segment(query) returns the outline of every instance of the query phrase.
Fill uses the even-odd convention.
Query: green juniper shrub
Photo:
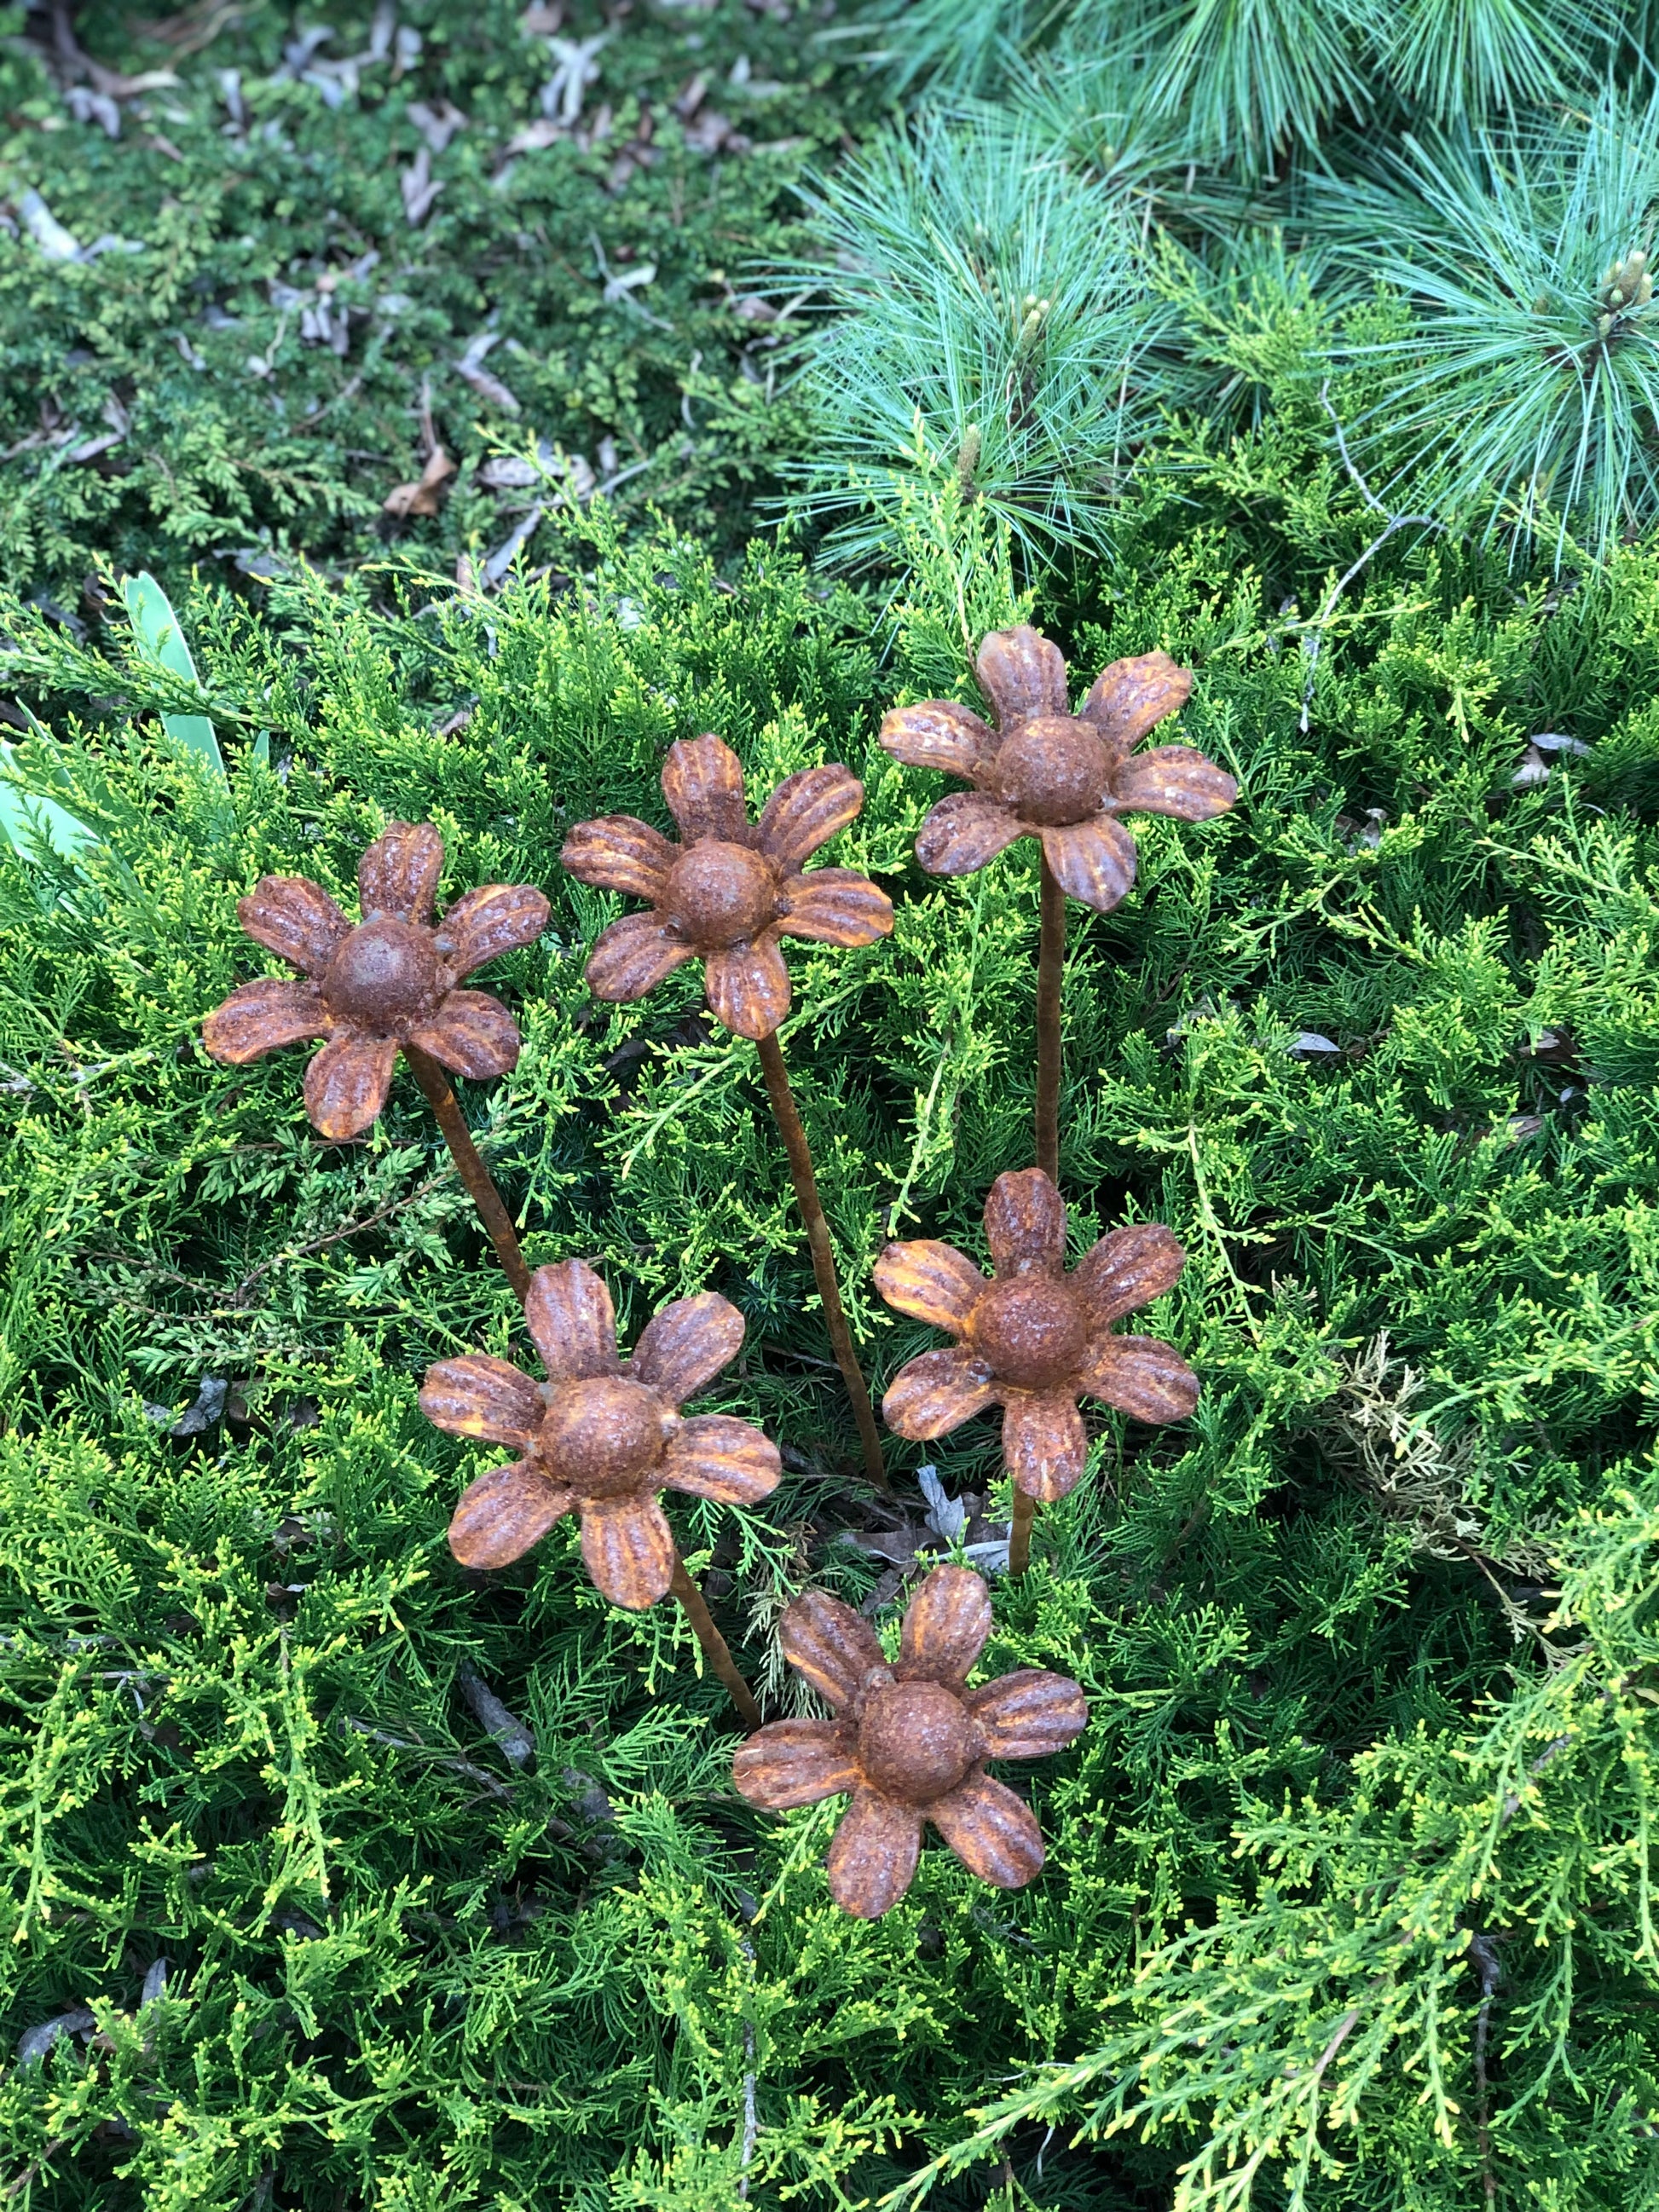
[[[906,494],[908,586],[885,615],[765,544],[729,577],[671,530],[630,549],[600,514],[563,550],[573,587],[514,584],[490,601],[386,571],[337,590],[299,570],[257,612],[206,582],[179,602],[198,688],[138,650],[115,603],[88,642],[13,603],[8,670],[46,731],[18,738],[14,773],[95,836],[73,857],[3,855],[8,1327],[0,1547],[9,2030],[31,2054],[0,2081],[0,2122],[24,2203],[56,2207],[634,2206],[870,2203],[940,2157],[934,2202],[983,2202],[988,2151],[1026,2203],[1462,2207],[1492,2184],[1580,2212],[1651,2201],[1654,2033],[1646,1920],[1656,1279],[1653,734],[1659,557],[1632,548],[1564,588],[1450,540],[1395,536],[1343,596],[1311,671],[1312,610],[1371,522],[1340,465],[1305,482],[1329,424],[1314,406],[1136,489],[1111,595],[1024,596],[981,504]],[[750,1050],[710,1030],[687,974],[633,1008],[596,1006],[580,980],[587,947],[618,907],[553,864],[568,823],[614,808],[660,819],[656,770],[672,738],[719,729],[758,783],[829,757],[866,779],[866,809],[832,851],[894,894],[890,945],[800,956],[788,1044],[865,1357],[878,1383],[933,1337],[879,1306],[867,1270],[888,1234],[939,1234],[976,1253],[985,1188],[1030,1158],[1036,872],[1018,851],[960,884],[922,876],[910,843],[940,781],[889,763],[873,732],[894,698],[971,695],[969,647],[1028,611],[1065,636],[1074,671],[1161,646],[1197,671],[1183,733],[1241,777],[1239,807],[1202,831],[1150,821],[1132,897],[1074,929],[1061,1164],[1078,1248],[1126,1217],[1169,1221],[1191,1260],[1144,1324],[1192,1358],[1205,1395],[1182,1429],[1098,1423],[1091,1478],[1044,1517],[1032,1576],[1001,1593],[987,1666],[1054,1665],[1084,1684],[1091,1728],[1034,1779],[1050,1863],[1031,1890],[998,1895],[931,1850],[905,1903],[872,1926],[835,1912],[820,1869],[835,1807],[762,1817],[730,1790],[730,1717],[674,1615],[608,1613],[559,1529],[518,1570],[468,1579],[443,1543],[455,1497],[488,1457],[421,1421],[414,1395],[428,1359],[471,1348],[522,1356],[518,1315],[407,1080],[362,1145],[318,1144],[299,1107],[299,1053],[227,1071],[200,1051],[201,1015],[252,971],[234,900],[265,870],[335,885],[389,814],[438,823],[454,890],[489,877],[538,882],[554,902],[549,933],[495,975],[527,1037],[516,1073],[465,1102],[535,1261],[580,1254],[607,1273],[628,1340],[661,1297],[708,1285],[741,1305],[749,1340],[712,1403],[763,1423],[785,1449],[785,1483],[763,1511],[676,1505],[677,1533],[751,1680],[780,1694],[776,1614],[808,1577],[896,1617]],[[994,1423],[974,1422],[931,1450],[945,1489],[1006,1508]],[[471,1669],[534,1731],[534,1760],[515,1764],[467,1698]],[[225,779],[161,723],[193,706],[217,727]],[[1570,736],[1541,780],[1513,781],[1534,733]],[[1271,501],[1210,489],[1247,449]]]
[[[1646,2212],[1659,2179],[1650,1795],[1659,1364],[1659,562],[1638,417],[1647,117],[1622,93],[1544,122],[1526,109],[1607,58],[1601,12],[1427,0],[1382,15],[1239,8],[1117,10],[1121,38],[1091,66],[1088,9],[891,16],[880,33],[902,76],[943,24],[968,81],[1018,87],[1018,111],[926,124],[837,177],[825,166],[873,111],[781,8],[256,9],[133,47],[99,7],[79,35],[131,67],[175,64],[179,82],[74,113],[15,23],[7,70],[1,385],[8,475],[1,664],[15,701],[0,777],[0,1816],[9,1856],[0,2155],[19,2212],[525,2211],[710,2205],[1178,2207],[1178,2212]],[[403,1075],[361,1142],[319,1142],[304,1120],[299,1050],[218,1068],[200,1045],[202,1015],[265,963],[235,921],[235,897],[266,871],[347,889],[356,854],[391,817],[431,819],[447,851],[442,900],[489,878],[538,884],[549,930],[490,972],[526,1038],[501,1083],[461,1087],[532,1262],[580,1256],[616,1292],[625,1345],[663,1298],[709,1286],[749,1325],[708,1405],[762,1423],[783,1452],[779,1492],[756,1510],[673,1506],[680,1544],[746,1672],[775,1710],[791,1708],[775,1625],[807,1582],[865,1605],[890,1644],[921,1452],[891,1442],[906,1527],[870,1504],[752,1054],[702,1011],[696,969],[629,1008],[596,1006],[581,981],[619,901],[572,881],[555,858],[570,823],[611,809],[663,822],[657,781],[668,744],[713,729],[762,787],[811,762],[846,760],[868,788],[829,858],[868,871],[894,897],[893,939],[854,954],[803,948],[787,1045],[861,1352],[877,1388],[934,1334],[885,1309],[869,1267],[886,1238],[939,1235],[977,1254],[986,1189],[1030,1164],[1036,869],[1028,846],[959,883],[916,866],[915,832],[945,780],[899,768],[874,743],[895,701],[974,696],[982,633],[1035,619],[1065,643],[1074,678],[1160,647],[1195,672],[1181,734],[1239,776],[1238,806],[1200,830],[1139,825],[1137,885],[1113,913],[1073,916],[1061,1180],[1077,1250],[1125,1219],[1167,1222],[1190,1255],[1143,1326],[1176,1344],[1204,1379],[1188,1424],[1159,1431],[1109,1414],[1084,1484],[1043,1516],[1033,1573],[1000,1589],[986,1670],[1053,1666],[1084,1686],[1091,1723],[1073,1750],[1031,1771],[1049,1863],[1012,1895],[925,1851],[916,1883],[889,1916],[863,1924],[830,1903],[821,1863],[836,1807],[758,1814],[732,1789],[730,1713],[678,1615],[608,1611],[580,1569],[570,1524],[490,1576],[457,1568],[444,1529],[489,1452],[440,1434],[417,1413],[430,1360],[469,1350],[529,1360],[517,1310],[417,1095]],[[782,467],[875,575],[860,590],[769,540],[743,547],[747,503]],[[930,1448],[944,1492],[1008,1504],[993,1421]],[[1429,374],[1440,416],[1479,400],[1480,478],[1426,461],[1412,380]],[[1441,124],[1378,182],[1343,112]],[[388,549],[382,502],[416,484],[425,430],[460,464],[411,507],[410,544]],[[832,302],[790,387],[781,367],[809,275]],[[173,593],[188,659],[166,641],[153,573]],[[1348,182],[1311,191],[1297,167],[1318,156]]]

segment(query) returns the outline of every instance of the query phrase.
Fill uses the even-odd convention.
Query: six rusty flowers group
[[[738,1353],[744,1323],[726,1300],[708,1292],[665,1305],[623,1359],[605,1284],[576,1260],[524,1273],[526,1322],[547,1374],[544,1384],[485,1354],[440,1361],[428,1370],[419,1403],[437,1427],[505,1445],[517,1456],[474,1480],[454,1511],[449,1541],[463,1565],[491,1569],[515,1560],[573,1510],[589,1574],[607,1599],[636,1610],[687,1586],[659,1494],[665,1489],[744,1505],[765,1498],[780,1479],[777,1447],[746,1421],[681,1412]],[[1027,1884],[1043,1865],[1043,1840],[1030,1808],[985,1771],[985,1761],[1043,1757],[1074,1740],[1087,1717],[1077,1684],[1036,1668],[967,1687],[992,1622],[986,1584],[972,1571],[945,1565],[925,1578],[906,1612],[895,1662],[860,1615],[820,1590],[799,1596],[781,1623],[783,1653],[834,1715],[763,1726],[736,1753],[733,1778],[744,1796],[775,1810],[851,1795],[828,1856],[830,1893],[848,1912],[874,1919],[908,1888],[928,1821],[973,1873],[1005,1888]],[[876,1266],[877,1287],[897,1310],[948,1330],[957,1344],[910,1360],[889,1388],[883,1411],[900,1436],[932,1438],[1000,1404],[1006,1463],[1018,1488],[1038,1500],[1060,1498],[1081,1478],[1087,1447],[1076,1400],[1089,1393],[1145,1421],[1172,1421],[1193,1410],[1197,1379],[1170,1346],[1113,1327],[1175,1283],[1184,1257],[1169,1231],[1152,1224],[1115,1231],[1065,1273],[1065,1209],[1049,1177],[1036,1170],[1000,1176],[985,1208],[994,1280],[942,1242],[890,1244]],[[477,1079],[507,1073],[520,1054],[517,1026],[496,999],[459,988],[476,968],[541,934],[549,902],[531,886],[486,885],[432,919],[445,848],[432,826],[392,823],[362,858],[356,927],[322,887],[302,878],[265,878],[238,906],[244,929],[301,974],[245,984],[205,1020],[203,1040],[214,1058],[240,1065],[289,1042],[325,1039],[305,1075],[306,1111],[325,1138],[358,1135],[384,1109],[398,1049]],[[686,961],[702,959],[708,1005],[723,1025],[766,1050],[791,1000],[781,937],[857,948],[892,930],[891,903],[862,873],[803,863],[860,811],[863,787],[844,766],[809,769],[784,780],[751,825],[736,754],[709,735],[671,746],[661,783],[681,843],[625,814],[586,822],[569,833],[562,858],[580,880],[650,902],[600,933],[586,974],[601,1000],[636,1000]],[[1117,817],[1137,809],[1201,821],[1232,804],[1232,779],[1188,747],[1133,748],[1187,697],[1191,678],[1160,653],[1113,664],[1073,715],[1057,648],[1024,626],[987,637],[976,666],[997,726],[947,701],[896,710],[880,740],[898,759],[957,774],[975,787],[935,806],[916,843],[922,866],[948,875],[976,869],[1018,837],[1034,835],[1063,890],[1102,910],[1118,903],[1133,880],[1136,848]]]

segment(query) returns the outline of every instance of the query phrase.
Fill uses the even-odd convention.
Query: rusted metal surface
[[[928,872],[951,876],[976,871],[1018,837],[1038,837],[1048,872],[1063,893],[1103,912],[1118,904],[1134,883],[1135,842],[1117,817],[1144,811],[1198,822],[1226,811],[1237,798],[1235,780],[1200,753],[1183,745],[1134,750],[1157,723],[1179,709],[1190,694],[1192,677],[1162,652],[1113,663],[1096,682],[1074,714],[1069,708],[1066,664],[1054,645],[1027,625],[988,635],[976,659],[980,685],[994,712],[994,727],[957,702],[937,701],[894,709],[884,719],[879,740],[889,754],[908,764],[945,770],[975,787],[939,801],[917,836],[916,857]]]
[[[1003,1407],[1004,1461],[1019,1491],[1042,1503],[1065,1496],[1082,1477],[1087,1442],[1077,1401],[1091,1394],[1142,1422],[1167,1423],[1189,1416],[1199,1395],[1197,1377],[1174,1348],[1157,1339],[1115,1333],[1114,1323],[1173,1286],[1185,1263],[1184,1251],[1169,1231],[1158,1224],[1133,1224],[1102,1237],[1069,1274],[1065,1268],[1066,1209],[1049,1176],[1034,1168],[999,1176],[986,1203],[986,1230],[995,1271],[990,1281],[956,1248],[934,1240],[890,1244],[877,1261],[873,1278],[883,1297],[896,1310],[947,1330],[957,1340],[951,1349],[921,1354],[899,1370],[883,1400],[888,1427],[916,1441],[939,1437],[992,1405]]]
[[[726,1416],[683,1417],[679,1409],[735,1358],[744,1333],[741,1315],[724,1298],[708,1292],[669,1304],[646,1327],[629,1361],[618,1355],[611,1299],[602,1279],[582,1261],[568,1261],[537,1269],[526,1301],[526,1320],[550,1380],[540,1385],[504,1360],[482,1354],[435,1363],[428,1371],[419,1401],[426,1417],[449,1433],[496,1441],[518,1456],[477,1478],[461,1498],[448,1531],[452,1552],[467,1567],[498,1568],[520,1557],[568,1512],[580,1516],[583,1559],[595,1583],[613,1603],[637,1611],[653,1604],[673,1587],[678,1558],[659,1498],[665,1488],[728,1503],[753,1504],[771,1492],[780,1476],[778,1449],[753,1425]]]
[[[432,825],[393,823],[362,856],[358,872],[362,919],[355,927],[322,886],[301,878],[266,877],[238,905],[246,934],[300,971],[301,981],[264,978],[238,988],[204,1024],[204,1045],[221,1062],[244,1065],[284,1044],[319,1038],[326,1041],[307,1068],[304,1091],[307,1114],[320,1134],[336,1141],[357,1136],[378,1117],[386,1102],[398,1050],[409,1048],[474,1080],[500,1076],[516,1066],[521,1040],[508,1010],[489,994],[459,988],[465,978],[499,954],[532,942],[546,926],[550,909],[544,894],[528,885],[489,885],[465,894],[436,925],[432,908],[445,851]]]
[[[753,1041],[770,1036],[788,1011],[791,983],[778,940],[787,935],[848,948],[866,945],[892,930],[891,902],[867,878],[848,868],[803,869],[803,861],[855,817],[863,804],[863,787],[845,766],[829,765],[800,771],[777,786],[756,823],[748,822],[742,769],[735,754],[717,737],[708,735],[672,744],[662,773],[663,793],[684,841],[677,845],[635,817],[613,814],[580,824],[568,836],[561,859],[582,882],[649,901],[651,912],[624,917],[602,932],[586,970],[589,988],[602,1000],[626,1003],[645,996],[677,968],[695,958],[702,960],[708,1006],[725,1027]]]
[[[780,1810],[845,1793],[852,1797],[827,1855],[830,1888],[838,1905],[860,1917],[877,1918],[900,1899],[914,1876],[925,1824],[930,1822],[972,1872],[1000,1887],[1024,1887],[1041,1870],[1045,1852],[1036,1816],[1016,1794],[983,1771],[987,1759],[1037,1758],[1063,1747],[1086,1725],[1087,1708],[1077,1683],[1048,1670],[1024,1669],[969,1690],[965,1684],[991,1626],[990,1599],[982,1578],[967,1569],[941,1565],[921,1583],[904,1615],[899,1657],[890,1664],[872,1627],[851,1608],[823,1591],[805,1591],[786,1611],[779,1632],[787,1659],[832,1708],[833,1718],[784,1720],[761,1729],[734,1756],[735,1786],[754,1803]]]

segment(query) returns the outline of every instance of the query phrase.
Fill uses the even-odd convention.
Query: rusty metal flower
[[[1054,644],[1027,625],[988,635],[976,658],[980,684],[995,714],[995,731],[969,709],[951,701],[933,701],[890,711],[883,720],[879,743],[906,764],[941,769],[972,783],[974,791],[949,795],[933,807],[916,840],[917,858],[928,872],[954,876],[977,871],[1019,836],[1037,836],[1052,874],[1067,895],[1103,912],[1118,905],[1133,884],[1138,860],[1134,841],[1118,817],[1141,811],[1200,822],[1227,811],[1238,794],[1233,778],[1192,747],[1163,746],[1139,754],[1133,750],[1158,723],[1181,708],[1191,692],[1192,675],[1160,652],[1115,662],[1098,678],[1074,715],[1069,708],[1065,661]]]
[[[752,1424],[723,1415],[682,1418],[679,1410],[734,1358],[745,1333],[742,1315],[721,1296],[706,1292],[668,1304],[648,1322],[629,1362],[618,1357],[612,1302],[603,1279],[581,1261],[568,1261],[537,1268],[525,1304],[526,1322],[549,1377],[543,1386],[499,1358],[477,1354],[436,1363],[428,1370],[418,1403],[428,1419],[451,1434],[493,1440],[520,1455],[480,1475],[463,1494],[447,1532],[453,1553],[466,1567],[499,1568],[521,1557],[568,1511],[580,1515],[582,1555],[593,1582],[613,1604],[636,1610],[649,1607],[670,1589],[677,1557],[672,1534],[657,1498],[665,1487],[724,1503],[751,1504],[774,1490],[781,1474],[778,1449]]]
[[[803,861],[855,817],[863,804],[863,787],[844,765],[828,765],[799,771],[776,787],[755,825],[747,820],[742,768],[734,752],[714,735],[672,744],[661,775],[662,791],[684,841],[677,845],[634,816],[611,815],[579,824],[566,839],[562,862],[581,882],[650,900],[653,911],[614,921],[599,935],[585,975],[600,1000],[622,1002],[641,999],[684,962],[702,957],[708,1005],[720,1024],[738,1035],[756,1041],[772,1035],[789,1008],[791,981],[777,942],[785,934],[849,949],[866,945],[893,928],[891,902],[866,876],[851,869],[826,867],[803,873]]]
[[[444,858],[443,841],[434,826],[393,822],[364,854],[357,869],[362,920],[355,927],[321,885],[297,877],[265,877],[238,905],[241,926],[250,937],[301,971],[302,981],[267,977],[240,987],[204,1022],[204,1044],[213,1059],[238,1066],[283,1045],[319,1037],[329,1040],[307,1066],[303,1089],[307,1116],[322,1136],[337,1140],[357,1135],[377,1118],[386,1103],[398,1047],[413,1046],[459,1074],[476,1079],[501,1076],[517,1065],[520,1034],[507,1008],[491,994],[456,988],[473,969],[538,938],[550,918],[548,899],[530,885],[489,884],[466,893],[434,925],[434,898]]]
[[[992,1625],[987,1584],[971,1570],[939,1566],[921,1583],[903,1618],[900,1657],[890,1665],[871,1626],[847,1605],[819,1590],[805,1591],[784,1613],[779,1633],[787,1660],[832,1707],[834,1719],[787,1719],[761,1729],[734,1755],[736,1788],[753,1802],[778,1811],[852,1793],[828,1853],[829,1887],[837,1903],[856,1917],[876,1919],[903,1896],[915,1871],[924,1822],[930,1821],[972,1874],[1001,1888],[1023,1887],[1040,1872],[1046,1854],[1036,1817],[1018,1795],[984,1772],[984,1761],[1044,1757],[1070,1743],[1086,1724],[1087,1707],[1077,1683],[1048,1670],[1022,1669],[969,1690],[964,1686]]]
[[[1086,1437],[1076,1400],[1090,1394],[1140,1421],[1161,1425],[1188,1417],[1198,1400],[1198,1378],[1173,1347],[1154,1338],[1114,1334],[1113,1323],[1171,1288],[1185,1264],[1183,1249],[1167,1229],[1153,1223],[1124,1226],[1099,1239],[1069,1275],[1064,1272],[1066,1211],[1048,1176],[1035,1169],[1000,1176],[988,1199],[983,1217],[995,1275],[989,1284],[967,1256],[946,1243],[928,1240],[888,1245],[875,1265],[874,1280],[884,1299],[900,1311],[946,1330],[958,1340],[952,1348],[921,1354],[899,1370],[883,1399],[884,1419],[897,1434],[914,1440],[938,1437],[991,1406],[1002,1405],[1004,1461],[1018,1489],[1044,1504],[1066,1495],[1085,1470]]]

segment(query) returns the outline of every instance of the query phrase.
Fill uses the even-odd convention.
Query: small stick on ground
[[[529,1292],[531,1279],[514,1227],[488,1170],[473,1142],[452,1088],[440,1064],[417,1048],[404,1044],[404,1054],[434,1111],[457,1169],[475,1204],[502,1267],[521,1303]]]
[[[671,1590],[682,1607],[712,1668],[726,1688],[745,1727],[757,1730],[763,1724],[763,1716],[756,1700],[737,1667],[702,1595],[677,1553]]]
[[[1443,526],[1435,518],[1423,515],[1392,515],[1366,483],[1349,453],[1340,419],[1328,398],[1329,377],[1322,383],[1319,398],[1333,424],[1344,466],[1369,507],[1384,517],[1386,526],[1366,547],[1330,592],[1312,626],[1312,639],[1302,702],[1299,728],[1304,735],[1309,731],[1311,703],[1327,626],[1346,587],[1359,575],[1371,558],[1396,532],[1407,526],[1431,530]]]
[[[1061,1071],[1061,990],[1066,940],[1066,896],[1044,857],[1041,863],[1040,939],[1036,1000],[1037,1055],[1036,1120],[1036,1158],[1037,1165],[1057,1186],[1059,1178],[1059,1110]]]
[[[759,1039],[757,1048],[773,1111],[786,1147],[798,1202],[806,1231],[813,1267],[831,1346],[851,1399],[861,1442],[866,1472],[872,1484],[883,1494],[890,1494],[872,1408],[846,1319],[836,1271],[833,1250],[817,1188],[807,1139],[798,1113],[776,1035]]]
[[[1031,1530],[1036,1510],[1036,1501],[1017,1486],[1014,1491],[1009,1541],[1008,1575],[1012,1579],[1024,1576],[1029,1567]]]

